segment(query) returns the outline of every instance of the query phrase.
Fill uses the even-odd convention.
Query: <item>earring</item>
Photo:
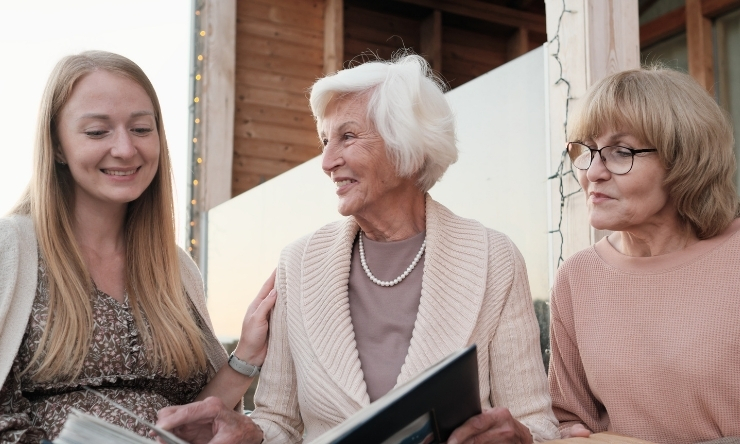
[[[59,160],[61,161],[57,161],[57,165],[58,164],[63,166],[66,165],[66,162]]]

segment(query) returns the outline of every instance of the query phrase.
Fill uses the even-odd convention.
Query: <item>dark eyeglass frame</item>
[[[567,152],[570,153],[570,148],[573,144],[585,147],[590,150],[590,160],[588,166],[585,168],[581,168],[573,164],[575,168],[585,171],[589,169],[597,151],[605,168],[614,175],[623,175],[629,173],[634,165],[634,158],[636,154],[648,152],[657,152],[657,149],[634,149],[618,145],[612,145],[603,147],[599,149],[591,147],[581,142],[573,141],[575,142],[568,142],[566,148]],[[603,150],[608,148],[619,148],[627,150],[631,153],[631,164],[629,169],[623,173],[618,173],[614,172],[610,169],[601,152]]]

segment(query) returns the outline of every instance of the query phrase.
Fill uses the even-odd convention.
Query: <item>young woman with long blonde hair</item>
[[[93,51],[63,58],[51,74],[41,102],[35,148],[33,177],[25,194],[8,217],[0,219],[0,442],[37,442],[41,438],[53,439],[59,432],[71,407],[90,412],[144,435],[148,431],[81,388],[90,385],[154,423],[161,407],[192,402],[228,360],[223,348],[217,340],[206,309],[201,276],[193,261],[176,245],[170,163],[159,103],[154,88],[141,69],[132,61],[113,53]],[[241,342],[241,357],[259,365],[267,326],[266,319],[274,297],[267,297],[271,286],[269,280],[248,314],[257,340]],[[235,383],[248,385],[251,379],[222,370],[214,383]]]

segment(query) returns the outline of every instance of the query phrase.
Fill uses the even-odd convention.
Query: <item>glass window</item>
[[[639,9],[640,15],[639,20],[639,24],[642,25],[662,16],[667,13],[675,10],[685,5],[685,0],[639,0]]]
[[[720,104],[730,113],[734,129],[736,159],[740,160],[740,9],[716,20],[716,37],[719,96]],[[736,182],[740,190],[740,174],[736,172]]]
[[[650,65],[656,63],[661,63],[667,67],[684,72],[688,73],[688,62],[686,34],[684,33],[662,41],[646,48],[641,51],[641,63],[644,65]]]

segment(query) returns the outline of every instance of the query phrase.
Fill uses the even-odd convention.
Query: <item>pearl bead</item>
[[[362,231],[359,232],[359,247],[361,263],[363,269],[370,280],[377,285],[385,287],[395,286],[406,278],[413,270],[418,263],[425,250],[426,243],[426,239],[422,242],[422,246],[412,262],[400,276],[391,281],[382,281],[375,277],[370,270],[367,264],[365,256],[363,240],[362,239]]]

